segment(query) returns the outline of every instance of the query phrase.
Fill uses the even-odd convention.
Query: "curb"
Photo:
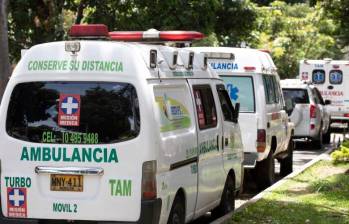
[[[233,211],[217,219],[210,223],[211,224],[221,224],[231,219],[231,218],[235,213],[240,212],[250,205],[257,202],[259,200],[265,196],[265,195],[281,185],[286,181],[303,172],[303,171],[311,166],[321,160],[327,160],[331,159],[329,153],[333,152],[333,148],[331,148],[326,151],[307,163],[302,166],[299,170],[293,172],[277,182],[268,188],[254,196],[254,197],[247,201],[239,207]]]

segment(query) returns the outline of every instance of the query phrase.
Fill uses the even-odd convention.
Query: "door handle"
[[[42,166],[38,166],[36,167],[35,168],[35,173],[39,174],[43,173],[44,174],[62,174],[81,175],[102,175],[104,174],[104,170],[103,168],[83,167],[60,167]]]

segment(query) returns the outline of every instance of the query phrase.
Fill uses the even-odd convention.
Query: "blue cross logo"
[[[75,98],[71,96],[67,96],[69,97],[64,98],[61,104],[61,108],[64,114],[68,114],[69,115],[74,114],[78,111],[79,105],[79,101]]]
[[[15,189],[11,189],[11,191],[9,193],[9,202],[10,202],[12,206],[14,206],[18,207],[23,205],[25,201],[25,197],[23,192],[19,189],[17,188],[13,188]]]
[[[235,101],[237,100],[239,96],[238,97],[239,89],[237,87],[232,84],[228,84],[227,87],[228,92],[231,99]]]

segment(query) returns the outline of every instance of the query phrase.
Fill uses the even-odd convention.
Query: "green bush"
[[[344,141],[340,148],[331,153],[331,157],[334,163],[348,163],[349,161],[349,141]]]

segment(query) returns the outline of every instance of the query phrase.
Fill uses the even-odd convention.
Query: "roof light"
[[[235,55],[233,53],[229,53],[215,52],[203,52],[206,54],[207,58],[212,59],[222,59],[235,60]]]
[[[255,71],[256,69],[256,67],[252,66],[244,66],[244,70],[249,71]]]
[[[80,42],[76,41],[68,41],[66,42],[65,43],[65,51],[70,52],[72,52],[74,55],[75,53],[80,51]]]
[[[149,29],[151,30],[143,31],[117,31],[109,32],[109,34],[112,40],[127,41],[152,41],[156,40],[165,41],[189,41],[196,40],[204,38],[204,36],[202,33],[194,31],[160,31],[153,29]]]
[[[69,31],[69,36],[71,37],[88,38],[95,37],[93,38],[99,37],[97,38],[104,37],[108,37],[109,35],[107,26],[103,24],[90,24],[84,25],[76,24],[71,27]]]
[[[333,65],[332,67],[335,69],[339,69],[341,67],[338,65]]]

